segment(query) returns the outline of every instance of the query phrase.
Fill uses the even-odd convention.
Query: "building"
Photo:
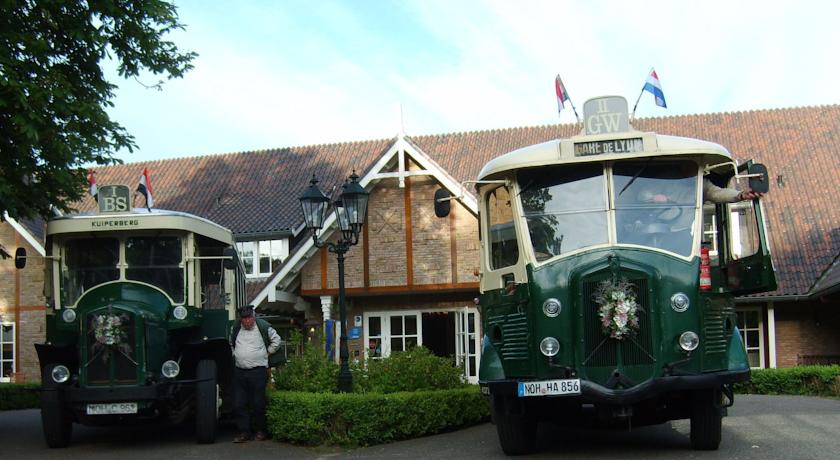
[[[347,253],[348,328],[351,357],[382,356],[419,342],[441,355],[459,355],[467,376],[475,378],[480,337],[480,313],[473,302],[478,290],[477,205],[469,187],[448,218],[438,219],[433,214],[432,195],[441,185],[460,196],[462,181],[474,179],[486,161],[522,146],[579,133],[581,125],[568,124],[424,136],[399,136],[387,139],[174,159],[107,167],[97,171],[97,183],[134,184],[145,166],[150,169],[157,207],[189,212],[215,221],[235,231],[248,273],[248,297],[282,329],[316,330],[329,318],[336,319],[337,282],[335,257],[316,247],[304,231],[298,199],[314,172],[325,190],[338,185],[355,169],[371,195],[368,217],[360,243]],[[840,188],[837,141],[840,137],[840,105],[641,119],[632,122],[637,130],[705,139],[726,146],[738,160],[754,159],[767,165],[773,182],[765,203],[778,287],[777,291],[738,298],[738,320],[754,367],[787,367],[801,364],[840,362],[840,212],[833,196]],[[21,380],[38,379],[37,364],[27,351],[44,326],[31,316],[43,310],[40,285],[34,279],[19,283],[19,293],[3,281],[0,311],[6,324],[14,323],[13,361]],[[38,232],[11,220],[3,226],[1,244],[7,248],[40,242]],[[6,280],[16,280],[10,260],[0,261]],[[80,210],[93,209],[93,199],[79,203]]]

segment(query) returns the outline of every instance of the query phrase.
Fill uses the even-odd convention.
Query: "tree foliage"
[[[184,27],[179,23],[175,6],[165,1],[156,0],[0,0],[0,216],[4,210],[13,218],[49,216],[53,207],[64,212],[84,195],[86,166],[118,163],[115,153],[122,148],[132,152],[136,146],[132,136],[105,112],[113,103],[115,85],[105,79],[102,66],[107,58],[115,61],[120,77],[133,78],[146,71],[169,79],[179,77],[192,68],[191,61],[197,54],[180,50],[173,42],[165,40],[166,34]]]

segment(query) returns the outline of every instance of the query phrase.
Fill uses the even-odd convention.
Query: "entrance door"
[[[465,307],[456,312],[456,363],[463,368],[465,376],[470,383],[476,384],[478,381],[478,356],[477,352],[478,348],[478,313],[476,307]]]

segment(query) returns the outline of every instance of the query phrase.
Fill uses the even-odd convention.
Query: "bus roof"
[[[603,135],[581,135],[566,139],[554,140],[518,149],[496,158],[487,163],[479,173],[478,180],[495,179],[502,173],[523,168],[560,164],[585,163],[653,157],[691,157],[706,165],[716,165],[733,161],[730,152],[719,144],[702,140],[637,131],[627,131]]]
[[[140,207],[129,212],[111,213],[73,214],[53,218],[48,222],[46,234],[51,236],[78,233],[104,232],[148,230],[180,230],[195,233],[230,245],[234,245],[234,239],[231,231],[209,220],[183,212],[156,209],[149,211]]]

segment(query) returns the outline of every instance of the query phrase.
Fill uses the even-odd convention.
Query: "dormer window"
[[[288,255],[289,251],[289,244],[287,239],[280,239],[278,240],[250,241],[238,242],[237,247],[239,254],[244,266],[247,277],[263,277],[271,275],[274,271]]]

